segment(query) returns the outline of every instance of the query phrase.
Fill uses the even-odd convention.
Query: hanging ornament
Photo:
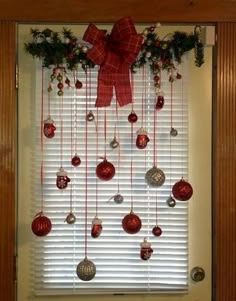
[[[138,117],[134,111],[132,109],[132,111],[128,116],[128,121],[131,123],[136,123],[138,119]]]
[[[57,173],[57,177],[56,184],[59,189],[65,189],[70,181],[70,179],[67,175],[67,173],[61,166],[59,170]]]
[[[157,225],[153,227],[152,231],[153,235],[158,237],[161,236],[162,232],[162,229],[158,226]]]
[[[79,278],[80,279],[84,281],[89,281],[93,279],[96,274],[96,268],[95,264],[91,261],[86,258],[88,257],[86,257],[77,265],[77,269],[76,271]]]
[[[110,143],[110,147],[114,149],[118,147],[119,146],[119,142],[116,137],[115,135],[113,139]]]
[[[96,215],[92,222],[91,235],[94,239],[95,238],[99,237],[102,231],[102,221],[103,220],[99,219]]]
[[[167,203],[169,207],[175,207],[176,203],[175,199],[171,196],[169,196],[168,200],[167,198]]]
[[[116,196],[115,194],[113,198],[115,203],[117,204],[121,204],[122,203],[124,199],[122,195],[119,193],[116,194]]]
[[[142,243],[140,243],[140,257],[142,260],[146,260],[150,259],[151,256],[153,252],[153,249],[151,247],[151,243],[147,241],[147,240],[145,237]]]
[[[94,121],[95,117],[92,111],[90,110],[88,114],[86,116],[86,120],[89,122]]]
[[[76,154],[75,154],[73,158],[71,160],[71,164],[75,167],[79,166],[81,164],[81,160],[79,156]]]
[[[71,211],[67,216],[65,220],[66,223],[69,224],[74,224],[76,221],[76,217]]]
[[[115,173],[115,169],[114,165],[105,159],[102,162],[97,165],[96,172],[97,177],[102,180],[106,181],[110,180],[114,177]]]
[[[148,135],[147,136],[147,132],[142,126],[137,132],[136,144],[137,148],[142,149],[146,148],[148,142],[150,141]]]
[[[142,224],[141,220],[138,215],[134,214],[134,213],[131,209],[130,213],[125,216],[122,221],[122,226],[125,232],[127,232],[129,234],[134,234],[140,231]]]
[[[177,129],[176,129],[172,127],[171,126],[170,134],[172,137],[176,137],[178,134],[178,133]]]
[[[163,185],[165,181],[165,175],[163,171],[155,166],[154,166],[146,172],[145,179],[148,185],[152,186],[153,187],[159,187]]]
[[[157,92],[157,99],[156,106],[156,110],[161,110],[163,108],[164,104],[164,93],[162,91],[158,91],[160,92]]]
[[[192,186],[186,181],[182,178],[181,180],[177,182],[173,185],[172,190],[173,195],[177,200],[181,201],[185,201],[189,200],[192,196],[193,192]]]
[[[45,236],[51,231],[52,225],[52,224],[49,218],[44,215],[42,211],[35,215],[34,220],[33,219],[31,226],[32,232],[37,236]]]
[[[54,121],[52,120],[50,116],[45,120],[44,121],[44,133],[45,137],[49,138],[53,138],[55,136],[55,132],[56,128],[54,125]]]
[[[82,82],[81,82],[77,79],[75,83],[75,88],[77,89],[81,89],[83,86]]]

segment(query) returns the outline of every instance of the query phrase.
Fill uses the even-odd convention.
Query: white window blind
[[[146,89],[143,88],[143,74],[141,70],[134,74],[134,110],[140,119],[134,125],[134,144],[131,152],[131,126],[127,119],[132,109],[131,105],[118,108],[118,119],[116,123],[116,104],[114,98],[110,107],[106,109],[107,119],[106,148],[107,158],[116,167],[116,175],[112,180],[104,182],[96,178],[96,165],[103,161],[95,156],[104,156],[104,108],[95,109],[94,105],[96,97],[97,81],[97,67],[91,71],[91,99],[87,99],[88,109],[93,111],[98,126],[98,150],[96,150],[96,125],[94,121],[88,123],[88,253],[88,257],[96,266],[96,276],[90,281],[84,282],[77,277],[76,268],[79,262],[84,259],[85,239],[85,137],[86,107],[85,72],[79,71],[76,75],[84,85],[82,89],[64,88],[63,105],[63,113],[60,109],[61,98],[57,94],[56,81],[50,98],[51,108],[51,116],[57,128],[53,139],[44,138],[44,152],[43,156],[44,166],[44,214],[52,220],[52,231],[46,237],[33,237],[32,265],[34,289],[36,294],[90,294],[105,293],[186,292],[188,288],[188,203],[176,201],[176,207],[168,207],[167,200],[170,195],[172,185],[183,177],[188,180],[188,115],[187,100],[188,94],[187,69],[188,65],[187,61],[178,68],[183,77],[173,83],[173,125],[178,131],[178,136],[170,137],[171,115],[171,89],[166,72],[162,72],[162,89],[165,93],[165,103],[163,109],[157,112],[156,127],[156,149],[157,167],[164,171],[166,178],[164,185],[158,188],[149,187],[145,181],[145,174],[153,165],[153,145],[155,94],[152,77],[148,66],[146,70]],[[41,68],[39,63],[36,69],[36,109],[32,117],[36,120],[35,133],[35,146],[33,157],[32,181],[33,185],[32,206],[32,218],[40,209],[40,165],[41,161],[40,150],[40,131],[41,81]],[[137,234],[129,235],[122,229],[122,218],[131,211],[131,192],[133,196],[133,211],[142,219],[142,228]],[[66,190],[59,190],[56,186],[56,174],[60,166],[61,142],[61,116],[63,120],[63,168],[67,171],[71,180]],[[136,131],[142,126],[142,111],[143,113],[143,124],[148,133],[150,140],[146,149],[141,150],[135,147]],[[91,224],[96,212],[96,195],[97,199],[98,216],[103,222],[103,229],[100,237],[93,239],[90,234]],[[151,244],[154,251],[149,261],[140,260],[140,244],[145,236]],[[78,147],[77,151],[82,164],[75,168],[71,164],[71,125],[73,125],[73,141]],[[44,69],[44,120],[47,116],[48,80],[52,71]],[[65,219],[70,210],[70,197],[72,187],[72,209],[77,219],[74,224],[66,224]],[[120,167],[118,163],[119,148],[111,148],[109,144],[114,137],[115,125],[120,145]],[[158,223],[162,230],[162,235],[158,237],[153,236],[152,229],[156,224],[156,199]],[[118,191],[118,183],[120,192],[124,198],[123,204],[116,204],[112,198]],[[133,191],[131,191],[131,160],[133,160],[132,183]],[[68,73],[69,78],[73,79],[73,74]]]

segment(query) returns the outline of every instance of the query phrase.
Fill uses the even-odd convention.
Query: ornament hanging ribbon
[[[143,37],[137,33],[132,20],[128,17],[121,19],[115,23],[110,34],[108,34],[103,30],[99,30],[94,24],[90,24],[84,34],[83,39],[94,46],[87,51],[87,57],[96,64],[100,66],[100,69],[98,75],[98,81],[96,107],[105,107],[110,105],[113,94],[113,88],[115,88],[116,98],[120,106],[123,106],[132,102],[132,94],[130,82],[130,66],[135,60],[141,48]]]

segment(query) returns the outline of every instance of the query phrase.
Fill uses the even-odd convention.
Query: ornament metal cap
[[[92,221],[92,225],[101,225],[102,224],[102,220],[100,219],[99,219],[96,215]]]

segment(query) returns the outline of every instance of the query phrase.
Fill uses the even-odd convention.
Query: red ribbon
[[[113,87],[115,88],[116,98],[120,106],[123,106],[129,103],[132,103],[132,94],[129,74],[130,66],[135,60],[140,50],[143,40],[142,36],[137,33],[131,18],[127,17],[115,23],[110,34],[106,34],[106,31],[98,29],[94,24],[90,24],[85,32],[83,39],[93,45],[93,46],[87,53],[88,58],[96,64],[101,66],[98,75],[98,79],[97,98],[95,106],[98,107],[104,107],[110,105],[113,94]]]

